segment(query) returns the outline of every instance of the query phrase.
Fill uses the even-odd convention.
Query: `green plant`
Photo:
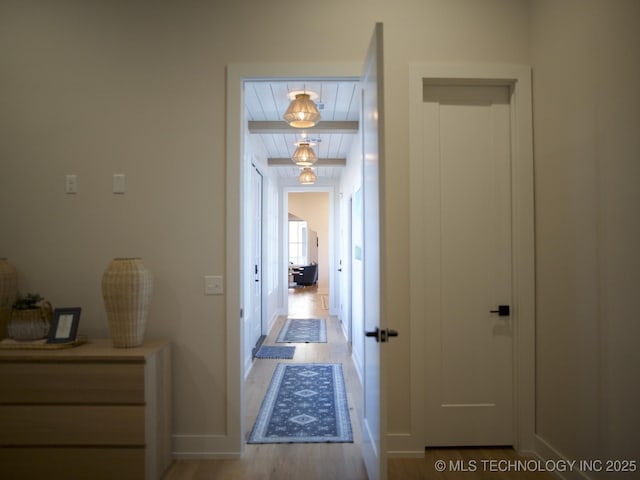
[[[28,293],[25,295],[19,294],[13,305],[13,309],[20,310],[26,310],[30,309],[39,308],[39,303],[45,299],[37,293]]]

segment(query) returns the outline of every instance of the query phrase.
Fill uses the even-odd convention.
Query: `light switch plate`
[[[123,174],[114,174],[113,177],[113,193],[116,194],[124,194],[125,192],[125,175]]]
[[[205,295],[220,295],[224,293],[223,286],[223,277],[215,275],[207,275],[204,277],[205,287]]]
[[[77,192],[77,175],[73,174],[67,174],[65,178],[65,193],[70,194],[76,194]]]

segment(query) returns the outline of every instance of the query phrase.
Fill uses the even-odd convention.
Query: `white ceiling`
[[[313,170],[319,178],[339,178],[344,167],[336,166],[336,159],[346,159],[352,143],[357,137],[357,122],[359,118],[360,102],[358,81],[289,81],[253,81],[245,83],[245,117],[251,127],[249,137],[256,151],[264,151],[269,159],[290,159],[296,147],[295,142],[308,141],[315,143],[313,147],[319,159]],[[290,103],[289,92],[302,91],[318,95],[316,102],[321,115],[321,120],[315,127],[308,129],[290,129],[281,118]],[[294,164],[280,161],[284,165],[268,167],[274,169],[279,177],[289,178],[297,178],[301,169]],[[260,122],[281,122],[281,124],[264,124]],[[265,129],[272,130],[265,133],[250,133],[255,131],[265,132]],[[332,165],[321,165],[329,159]]]

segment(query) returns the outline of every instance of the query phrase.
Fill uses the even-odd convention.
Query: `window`
[[[296,220],[294,221],[289,221],[289,262],[294,265],[307,265],[307,221]]]

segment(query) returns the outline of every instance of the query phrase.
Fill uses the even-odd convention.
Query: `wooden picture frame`
[[[53,313],[53,317],[51,323],[47,343],[69,343],[75,341],[81,312],[81,307],[73,307],[71,308],[56,308]]]

